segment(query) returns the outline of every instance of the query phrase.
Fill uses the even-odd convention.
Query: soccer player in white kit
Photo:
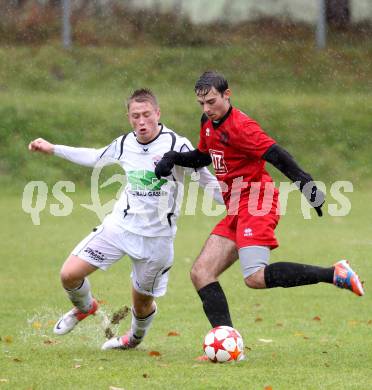
[[[98,163],[110,164],[119,163],[126,172],[128,182],[111,214],[106,216],[103,223],[77,245],[63,265],[61,271],[61,282],[74,307],[57,321],[53,331],[60,336],[69,332],[82,320],[96,312],[98,308],[98,302],[92,295],[89,281],[87,276],[98,269],[105,270],[125,255],[129,256],[132,261],[132,318],[130,330],[123,336],[110,339],[103,344],[102,349],[127,349],[136,347],[143,339],[150,326],[157,311],[157,307],[154,298],[164,295],[166,291],[169,271],[173,262],[173,243],[176,232],[176,220],[179,214],[183,195],[183,184],[185,171],[191,173],[189,169],[176,166],[168,177],[158,180],[154,173],[156,164],[166,152],[171,150],[182,152],[191,150],[192,146],[188,139],[180,136],[160,123],[160,109],[155,95],[149,89],[139,89],[130,96],[127,103],[129,120],[133,131],[114,140],[110,145],[101,149],[81,148],[59,145],[54,145],[43,139],[39,138],[29,143],[29,150],[58,156],[78,164],[93,167]],[[214,197],[221,205],[223,201],[216,178],[206,168],[198,169],[200,183],[203,187],[214,188]]]

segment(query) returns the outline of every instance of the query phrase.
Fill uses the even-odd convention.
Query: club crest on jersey
[[[229,134],[226,132],[222,131],[220,134],[220,141],[223,145],[227,146],[229,142]]]
[[[216,175],[225,174],[228,172],[226,164],[224,158],[224,153],[225,152],[211,149],[209,150],[213,165]]]
[[[253,230],[250,228],[245,228],[244,231],[244,237],[249,237],[253,236]]]
[[[205,133],[206,136],[210,136],[210,129],[208,128],[206,128]]]

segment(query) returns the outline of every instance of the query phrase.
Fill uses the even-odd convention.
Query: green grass
[[[52,217],[47,209],[54,199],[49,197],[46,210],[41,213],[41,226],[32,225],[30,217],[21,210],[21,192],[9,191],[1,195],[0,210],[2,218],[2,231],[0,289],[1,342],[0,371],[0,389],[108,389],[112,386],[128,389],[262,389],[270,385],[274,389],[366,389],[370,387],[370,368],[372,352],[368,341],[372,330],[369,291],[372,272],[369,263],[372,241],[370,190],[357,187],[351,196],[352,212],[345,218],[323,217],[305,221],[299,211],[298,195],[291,196],[289,212],[280,222],[277,233],[282,246],[272,254],[272,261],[289,260],[327,266],[341,258],[349,258],[366,283],[367,295],[362,299],[328,285],[309,286],[295,289],[249,290],[245,287],[237,263],[224,274],[221,281],[228,297],[235,327],[242,333],[246,346],[247,360],[238,364],[217,365],[193,360],[201,353],[201,342],[209,327],[197,296],[192,287],[188,274],[192,262],[217,219],[203,216],[182,216],[175,247],[175,264],[171,272],[168,295],[158,300],[159,313],[144,343],[135,351],[99,351],[105,339],[100,324],[100,316],[86,320],[72,333],[63,337],[53,335],[52,326],[60,314],[70,307],[60,286],[58,273],[62,263],[74,245],[88,233],[98,222],[94,215],[78,205],[89,202],[89,193],[78,185],[77,193],[73,195],[74,211],[69,217]],[[91,277],[94,294],[106,303],[101,308],[107,315],[130,301],[129,261],[124,259],[106,273],[98,272]],[[160,357],[149,357],[149,351],[160,351]],[[129,323],[128,318],[119,329],[124,333]],[[168,331],[177,331],[180,336],[168,337]],[[270,344],[259,339],[270,339]]]
[[[87,146],[103,146],[129,128],[125,114],[124,102],[131,90],[144,86],[150,87],[157,93],[162,109],[162,120],[170,127],[187,136],[196,144],[198,138],[200,111],[193,93],[194,82],[204,69],[216,68],[226,75],[233,89],[233,103],[258,121],[267,132],[290,150],[304,168],[321,180],[350,179],[354,181],[370,176],[372,169],[370,156],[372,100],[371,44],[366,40],[349,46],[344,42],[336,42],[324,51],[316,51],[310,41],[284,41],[274,45],[264,40],[252,40],[245,46],[226,45],[222,47],[198,48],[181,47],[171,48],[148,46],[141,48],[75,48],[70,51],[64,51],[55,46],[0,48],[0,134],[1,172],[21,181],[35,179],[35,172],[41,173],[48,180],[58,180],[62,177],[88,182],[82,170],[57,160],[46,165],[45,160],[26,153],[26,145],[32,139],[40,136],[57,143]]]
[[[372,100],[371,42],[367,40],[352,43],[334,40],[326,51],[316,51],[310,41],[281,41],[250,39],[247,45],[234,46],[227,42],[221,47],[206,47],[77,48],[65,53],[56,46],[0,48],[0,186],[1,239],[0,316],[0,389],[107,389],[112,386],[128,389],[261,389],[270,385],[275,389],[369,389],[372,354],[368,344],[372,327],[368,290],[372,272],[368,264],[372,242],[370,189],[372,166],[370,155]],[[366,282],[368,296],[360,298],[326,285],[262,291],[248,290],[244,285],[237,263],[220,279],[228,295],[235,326],[242,332],[247,348],[247,360],[238,364],[218,365],[197,362],[193,359],[201,353],[201,342],[209,327],[188,276],[192,262],[217,219],[199,215],[181,217],[168,294],[159,301],[159,314],[144,344],[136,351],[102,353],[99,348],[104,340],[99,317],[88,320],[69,335],[57,339],[52,333],[52,323],[70,306],[59,284],[58,269],[71,250],[98,222],[94,214],[78,205],[89,202],[89,171],[61,160],[28,153],[26,148],[29,140],[42,136],[56,143],[86,146],[103,146],[128,128],[123,101],[133,88],[148,86],[157,93],[162,109],[162,121],[196,143],[198,136],[200,112],[193,94],[194,82],[201,72],[212,67],[224,72],[233,89],[233,103],[261,123],[263,127],[294,155],[300,164],[319,181],[351,180],[354,185],[351,214],[347,217],[304,220],[299,212],[299,195],[291,194],[289,214],[282,218],[278,231],[281,247],[272,254],[272,261],[287,260],[329,265],[339,258],[348,257]],[[49,206],[56,201],[50,196],[39,227],[32,225],[30,217],[21,210],[22,189],[29,180],[46,180],[50,190],[57,180],[73,180],[77,185],[72,216],[56,218],[50,215]],[[98,272],[91,278],[95,295],[108,303],[101,307],[108,314],[130,302],[129,262],[124,260],[105,273]],[[148,351],[160,351],[160,358],[149,357]],[[180,336],[168,337],[168,331],[178,331]],[[125,332],[129,320],[119,330]]]

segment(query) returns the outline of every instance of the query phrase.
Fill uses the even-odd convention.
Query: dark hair
[[[151,103],[154,107],[158,107],[158,104],[157,99],[153,92],[150,89],[146,88],[136,89],[128,98],[127,101],[127,105],[128,111],[132,101],[141,102],[145,102],[147,101]]]
[[[213,87],[222,95],[228,87],[228,83],[226,79],[220,74],[216,72],[212,71],[205,71],[200,77],[197,81],[194,89],[195,93],[199,96],[203,96],[207,95],[212,88]]]

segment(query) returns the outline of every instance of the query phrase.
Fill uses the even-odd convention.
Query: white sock
[[[67,293],[69,298],[75,307],[76,306],[80,311],[84,312],[88,312],[90,309],[92,305],[93,299],[91,292],[89,280],[85,278],[80,286],[74,289],[65,289]]]
[[[155,301],[155,310],[145,318],[137,318],[133,307],[132,308],[132,317],[131,328],[131,332],[134,338],[138,340],[144,338],[144,337],[149,329],[154,318],[157,312],[157,307]]]

